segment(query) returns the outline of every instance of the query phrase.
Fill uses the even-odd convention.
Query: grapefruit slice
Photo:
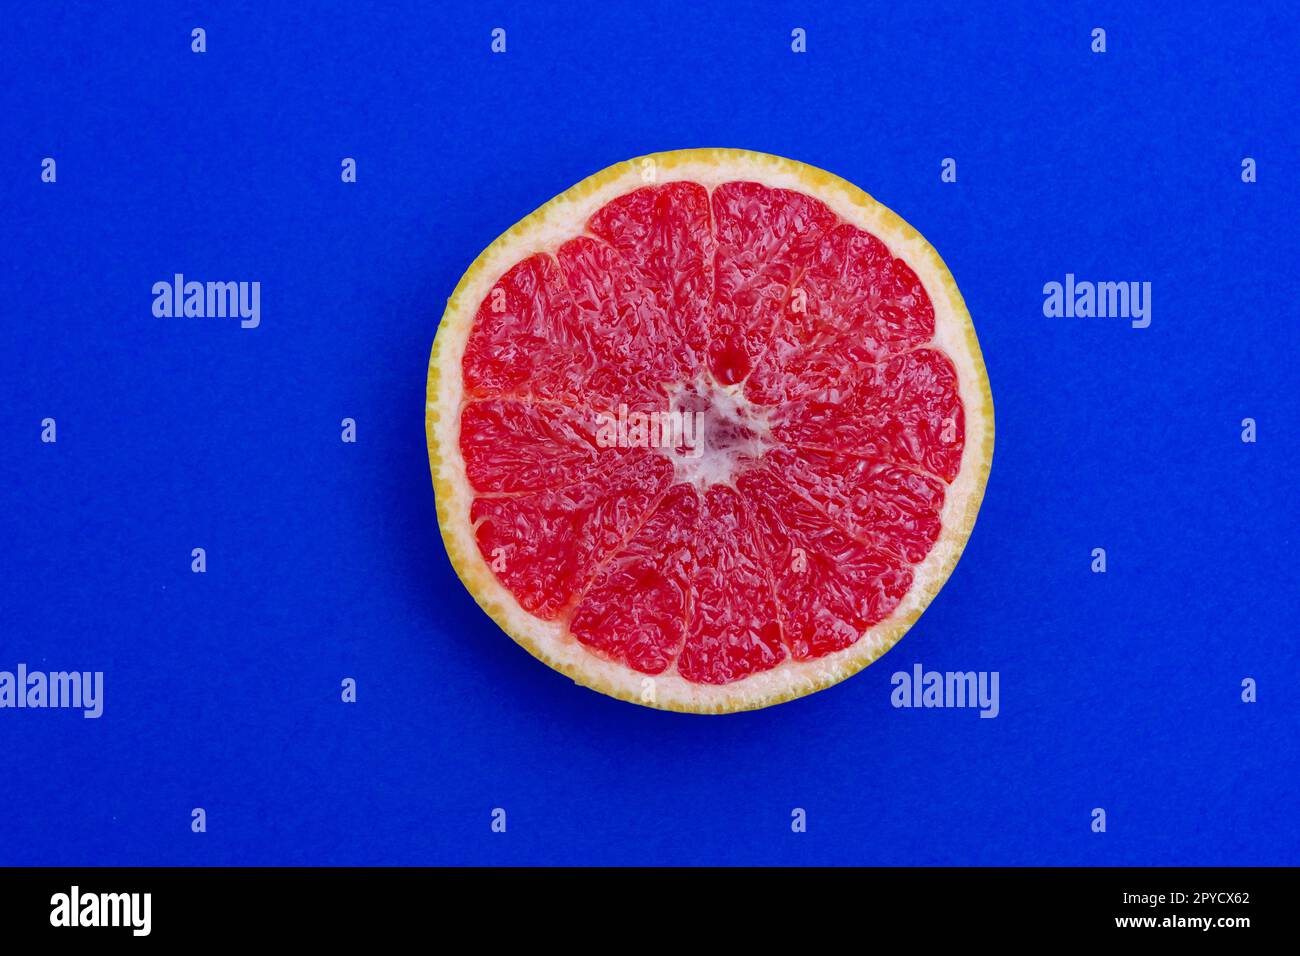
[[[729,148],[664,152],[613,166],[573,186],[501,235],[472,263],[449,300],[432,349],[427,380],[426,432],[440,528],[452,565],[477,602],[519,645],[575,681],[621,699],[672,710],[716,713],[764,707],[835,684],[878,658],[908,630],[951,574],[975,522],[993,456],[993,404],[977,338],[957,286],[939,256],[914,229],[852,184],[823,171],[775,156]]]

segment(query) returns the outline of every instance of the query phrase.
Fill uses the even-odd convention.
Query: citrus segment
[[[867,541],[911,564],[920,563],[938,539],[942,529],[940,517],[944,501],[944,482],[921,472],[859,455],[797,447],[772,450],[769,454],[771,468],[785,478],[790,488],[821,507],[831,520],[851,535]]]
[[[744,380],[752,370],[755,359],[765,351],[787,302],[787,295],[808,262],[824,232],[838,222],[826,205],[807,195],[789,190],[769,188],[754,182],[732,182],[716,187],[712,199],[717,246],[715,287],[710,334],[709,369],[715,381],[727,386]]]
[[[845,366],[877,361],[929,341],[934,333],[934,311],[928,295],[909,265],[894,257],[879,238],[842,223],[822,236],[808,265],[793,289],[772,343],[747,386],[747,393],[754,401],[767,404],[795,399],[838,376]]]
[[[462,365],[465,391],[472,396],[518,395],[561,400],[575,398],[578,393],[572,384],[571,369],[582,367],[584,349],[572,297],[553,258],[535,254],[518,263],[497,280],[478,308]]]
[[[797,661],[818,657],[852,646],[867,628],[879,622],[896,608],[911,583],[911,572],[904,561],[847,532],[814,503],[793,490],[771,465],[764,464],[744,474],[739,481],[740,489],[758,519],[762,543],[774,580],[774,593],[779,597],[783,637]]]
[[[480,550],[500,580],[529,612],[549,619],[564,610],[602,559],[623,542],[668,483],[672,467],[660,457],[644,452],[610,470],[553,490],[499,497],[487,496],[475,498],[470,515]]]
[[[515,399],[486,399],[468,403],[462,413],[461,450],[465,460],[467,478],[477,492],[502,493],[549,489],[578,481],[609,465],[612,455],[597,447],[593,417],[589,411],[556,404],[544,404]]]
[[[589,648],[645,674],[659,674],[666,670],[680,651],[688,607],[693,559],[691,549],[699,523],[699,501],[692,488],[678,484],[657,504],[652,513],[614,557],[601,568],[592,585],[575,609],[569,628],[574,637]]]
[[[894,463],[918,467],[950,483],[959,471],[965,436],[964,415],[953,364],[943,353],[927,348],[904,353],[881,364],[841,368],[838,378],[783,405],[772,433],[783,442],[854,452]]]
[[[689,682],[723,685],[776,666],[786,657],[769,565],[758,541],[759,530],[741,495],[727,484],[714,484],[704,493],[700,525],[693,545],[694,563],[686,639],[677,663],[678,673]]]
[[[647,376],[660,384],[688,380],[696,375],[707,338],[706,322],[713,289],[713,236],[711,231],[708,192],[697,184],[684,182],[637,189],[607,204],[588,220],[588,230],[609,249],[579,283],[567,255],[560,260],[573,286],[597,293],[593,298],[592,321],[603,331],[609,359],[640,381]],[[591,274],[603,265],[618,295],[608,298],[600,296],[602,282]],[[593,242],[583,246],[590,253]]]

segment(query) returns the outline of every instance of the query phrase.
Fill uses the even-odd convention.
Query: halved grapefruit
[[[957,286],[937,253],[914,229],[858,188],[822,170],[771,155],[731,149],[693,149],[655,154],[610,167],[567,190],[500,236],[472,263],[450,298],[432,349],[427,380],[426,431],[440,527],[452,565],[478,603],[519,645],[579,683],[624,700],[672,710],[719,713],[767,706],[827,687],[859,671],[898,641],[943,586],[972,531],[990,468],[994,434],[992,397],[975,332]]]

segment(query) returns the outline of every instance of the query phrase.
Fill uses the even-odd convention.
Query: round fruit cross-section
[[[819,169],[773,156],[728,148],[658,153],[611,167],[570,188],[502,235],[473,262],[450,298],[433,346],[427,383],[426,432],[441,531],[453,566],[472,595],[509,635],[540,659],[582,684],[622,699],[672,710],[718,713],[767,706],[837,683],[876,659],[902,636],[947,580],[972,530],[989,471],[993,445],[993,405],[975,331],[953,279],[935,251],[906,223],[851,184]]]

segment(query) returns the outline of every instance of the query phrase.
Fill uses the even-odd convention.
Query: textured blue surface
[[[598,7],[256,4],[31,6],[9,12],[0,45],[0,239],[3,249],[0,666],[105,671],[105,716],[0,709],[0,863],[1066,863],[1071,864],[1296,863],[1298,763],[1297,399],[1298,31],[1292,9],[1017,5],[749,6],[743,13],[646,2]],[[476,607],[452,573],[438,536],[421,419],[426,363],[443,301],[478,250],[538,204],[606,164],[651,151],[696,145],[736,145],[790,156],[844,175],[902,214],[942,252],[962,288],[983,344],[997,408],[997,451],[983,511],[959,569],[908,637],[881,662],[831,690],[763,712],[716,719],[651,712],[576,688],[513,645]],[[889,675],[919,661],[931,669],[1000,671],[1002,715],[892,709]],[[173,275],[262,282],[262,326],[153,317],[150,287]],[[1043,317],[1042,285],[1065,276],[1153,282],[1153,323]],[[494,26],[508,29],[508,53],[488,52]],[[1092,548],[1108,549],[1108,574],[1089,572]],[[339,182],[343,156],[358,159],[358,183]],[[941,158],[958,159],[958,183],[940,183]],[[339,681],[358,680],[358,703],[339,703]],[[207,548],[208,573],[190,573],[191,548]],[[491,808],[508,810],[508,833],[489,832]],[[208,53],[189,52],[193,26],[207,28]],[[358,420],[357,444],[339,442],[342,417]],[[1108,53],[1089,52],[1094,26],[1108,29]],[[1239,701],[1242,678],[1258,680],[1259,703]],[[58,444],[39,442],[44,417],[58,420]],[[208,833],[190,832],[191,808],[207,809]],[[44,156],[57,158],[58,183],[39,181]],[[791,833],[791,808],[807,809],[808,833]],[[1108,810],[1108,833],[1090,832],[1092,808]],[[1241,182],[1242,157],[1258,160],[1258,183]],[[789,51],[795,26],[808,30],[808,53]],[[1258,419],[1258,443],[1239,440],[1246,416]]]

